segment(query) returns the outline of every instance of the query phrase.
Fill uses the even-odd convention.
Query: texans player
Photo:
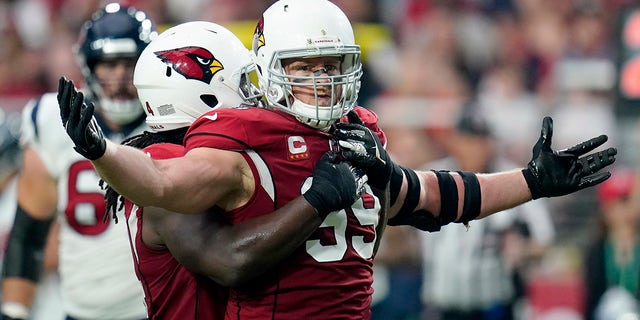
[[[91,116],[78,105],[60,104],[63,111],[71,107],[71,118],[80,117],[81,121],[68,122],[68,132],[78,147],[86,150],[101,176],[122,194],[140,204],[157,206],[183,213],[197,213],[216,203],[233,224],[266,213],[301,195],[312,202],[305,192],[310,183],[314,162],[336,142],[344,158],[366,170],[370,183],[362,197],[352,205],[336,211],[317,210],[324,216],[324,224],[288,259],[250,284],[231,289],[226,319],[368,319],[370,315],[372,273],[371,265],[381,228],[387,221],[383,216],[390,204],[389,219],[390,224],[409,224],[425,230],[435,230],[450,222],[465,223],[542,196],[560,196],[594,185],[608,178],[609,172],[598,172],[615,161],[616,150],[612,148],[579,158],[605,142],[606,136],[595,138],[563,151],[551,151],[551,119],[544,119],[541,137],[535,147],[532,162],[524,169],[482,175],[469,172],[418,172],[395,165],[384,150],[384,135],[377,126],[375,113],[355,106],[361,71],[359,47],[354,43],[352,29],[344,13],[327,0],[294,1],[279,0],[266,10],[256,30],[254,48],[259,67],[261,87],[269,104],[267,109],[219,109],[207,113],[194,122],[185,139],[187,150],[185,157],[155,161],[105,140],[87,123]],[[224,181],[224,187],[214,186],[212,181]]]
[[[48,93],[27,105],[23,112],[23,140],[25,144],[24,158],[18,184],[18,201],[15,220],[10,237],[4,266],[3,291],[5,301],[13,302],[13,309],[2,308],[4,316],[15,319],[27,319],[42,265],[42,250],[52,221],[56,218],[60,221],[59,266],[63,307],[68,319],[146,319],[142,289],[132,267],[129,247],[124,226],[102,221],[105,214],[104,193],[98,185],[99,179],[91,163],[71,150],[73,144],[60,125],[59,110],[55,93]],[[117,141],[146,129],[145,117],[132,82],[133,70],[137,57],[155,35],[151,22],[142,11],[112,3],[97,11],[82,27],[77,50],[86,86],[97,106],[96,118],[105,135]]]

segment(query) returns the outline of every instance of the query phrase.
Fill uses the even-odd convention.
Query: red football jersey
[[[144,210],[128,201],[125,201],[125,214],[128,223],[129,237],[132,247],[135,270],[145,292],[145,299],[149,319],[186,319],[219,320],[224,319],[225,310],[227,302],[228,290],[207,277],[193,273],[180,264],[172,255],[167,248],[161,248],[149,247],[143,243],[141,236]],[[183,145],[167,144],[156,144],[143,149],[155,159],[171,158],[183,156],[185,152]]]
[[[379,222],[380,201],[367,186],[367,192],[351,207],[329,214],[317,231],[286,260],[248,284],[231,290],[226,315],[227,319],[368,319],[370,315],[373,251],[377,237],[375,229]],[[251,166],[256,183],[256,190],[248,204],[227,213],[230,221],[234,223],[272,212],[300,195],[310,187],[315,162],[330,148],[329,135],[319,130],[303,125],[290,115],[277,111],[258,108],[220,109],[209,112],[194,122],[184,139],[187,149],[206,147],[241,151]],[[384,141],[384,135],[371,120],[378,120],[374,113],[362,108],[357,108],[362,118]]]

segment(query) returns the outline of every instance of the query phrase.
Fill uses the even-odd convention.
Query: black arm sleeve
[[[408,188],[404,203],[396,216],[388,220],[388,225],[411,225],[421,230],[430,232],[439,231],[441,227],[452,222],[464,223],[465,224],[479,216],[481,204],[481,195],[479,182],[475,173],[463,171],[457,171],[462,178],[465,190],[462,215],[459,221],[456,221],[457,217],[459,197],[456,182],[448,171],[442,170],[440,171],[432,170],[437,178],[441,201],[441,209],[437,218],[432,213],[425,210],[420,210],[414,211],[419,201],[421,186],[416,173],[412,170],[404,167],[398,166],[401,170],[394,170],[391,182],[391,199],[396,200],[400,187],[398,186],[394,188],[394,184],[401,185],[402,179],[398,179],[401,183],[394,183],[394,176],[402,178],[402,171],[407,180]]]
[[[16,209],[16,213],[14,223],[9,237],[3,265],[3,277],[12,277],[23,278],[38,282],[44,262],[44,250],[46,243],[48,234],[53,218],[45,220],[34,219],[18,205]]]
[[[475,219],[480,213],[481,207],[481,190],[479,182],[476,174],[471,172],[463,171],[457,171],[461,176],[463,180],[465,189],[464,201],[463,210],[461,218],[459,222],[466,224],[470,221]]]
[[[411,169],[400,166],[397,167],[400,169],[400,175],[403,171],[407,179],[408,188],[404,203],[396,216],[388,220],[388,225],[392,226],[401,225],[409,225],[424,231],[434,232],[440,230],[440,221],[429,212],[425,210],[414,211],[419,201],[421,186],[416,173]],[[395,201],[400,188],[397,187],[394,195],[393,174],[390,187],[391,197]],[[397,173],[394,169],[394,174],[398,174]]]

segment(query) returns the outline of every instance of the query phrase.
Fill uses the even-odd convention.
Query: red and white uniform
[[[375,229],[379,222],[380,202],[367,185],[367,192],[352,207],[330,213],[316,232],[286,260],[248,284],[231,290],[225,319],[368,319],[370,315],[373,251],[377,236]],[[213,110],[196,120],[184,138],[187,149],[205,147],[241,151],[251,166],[256,183],[256,192],[247,204],[227,213],[230,220],[234,223],[272,212],[300,195],[309,188],[315,163],[330,147],[328,134],[300,123],[292,116],[281,112],[258,108]],[[384,140],[384,136],[375,123],[377,116],[364,108],[357,108],[362,120]]]
[[[160,248],[150,247],[145,244],[141,238],[144,209],[126,201],[125,206],[125,215],[127,219],[136,273],[143,286],[149,319],[184,319],[223,320],[227,301],[228,289],[221,286],[206,276],[196,274],[188,270],[176,260],[166,247]],[[184,156],[185,148],[181,145],[170,144],[154,144],[144,149],[153,159],[163,159]]]

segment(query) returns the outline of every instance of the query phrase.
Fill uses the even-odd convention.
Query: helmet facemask
[[[133,74],[136,58],[121,57],[114,59],[107,59],[96,62],[90,74],[84,78],[91,94],[91,98],[97,101],[97,106],[102,114],[112,122],[121,125],[125,125],[134,121],[140,117],[144,112],[137,96],[135,88],[133,85]],[[125,68],[125,74],[118,74],[113,68]],[[101,71],[96,71],[96,68],[101,68],[100,64],[105,64]],[[124,65],[114,67],[115,63]]]
[[[352,27],[347,17],[338,6],[328,0],[279,0],[274,3],[264,12],[255,29],[252,46],[259,68],[260,84],[270,107],[280,109],[295,116],[301,122],[317,129],[326,129],[352,109],[356,102],[362,74],[362,67],[360,59],[360,47],[356,44]],[[325,64],[332,57],[339,57],[340,65],[337,70],[330,70],[321,65],[312,66],[307,74],[299,72],[291,72],[283,62],[298,61],[319,61]],[[304,102],[296,96],[297,92],[304,92]],[[328,73],[312,73],[322,69],[327,69]]]
[[[265,92],[267,99],[273,107],[280,109],[295,116],[301,122],[309,126],[320,129],[326,128],[348,113],[356,103],[362,72],[360,61],[360,52],[358,46],[336,48],[316,48],[312,53],[308,50],[300,50],[278,51],[274,52],[266,77]],[[336,65],[323,66],[307,70],[287,70],[287,66],[302,63],[303,68],[307,68],[304,61],[313,61],[325,57],[338,57],[340,62]],[[308,97],[306,103],[298,97],[302,93]]]

